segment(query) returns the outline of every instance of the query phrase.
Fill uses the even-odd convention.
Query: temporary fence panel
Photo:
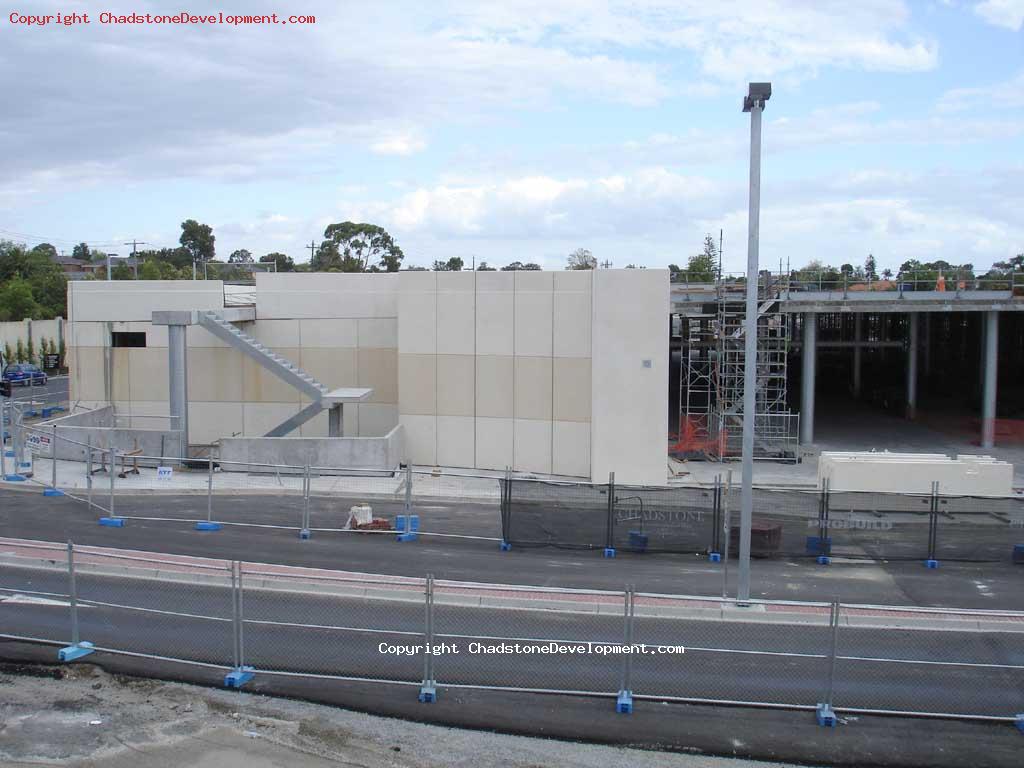
[[[735,601],[710,598],[637,593],[635,603],[635,641],[646,649],[634,658],[632,687],[636,696],[701,701],[719,701],[765,705],[812,707],[822,699],[827,683],[829,665],[830,605],[823,603],[791,603],[756,601],[741,605]]]
[[[956,610],[958,609],[842,605],[837,658],[835,708],[842,709],[1002,718],[1010,719],[1024,710],[1024,614],[1016,612]]]
[[[435,582],[433,634],[439,652],[433,660],[433,677],[439,686],[455,685],[614,695],[619,685],[618,657],[604,649],[623,643],[623,593],[439,581]]]

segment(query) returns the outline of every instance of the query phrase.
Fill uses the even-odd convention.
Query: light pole
[[[750,596],[750,562],[752,507],[753,459],[756,410],[757,336],[758,313],[760,170],[762,113],[771,94],[771,83],[750,83],[748,95],[744,98],[743,111],[751,113],[751,136],[748,229],[748,253],[746,279],[743,427],[742,438],[742,469],[741,518],[737,596],[738,601],[748,601]]]

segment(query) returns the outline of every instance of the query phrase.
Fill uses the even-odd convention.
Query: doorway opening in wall
[[[147,346],[146,332],[120,332],[116,331],[112,333],[112,346],[116,348],[120,347],[135,348],[143,348]]]

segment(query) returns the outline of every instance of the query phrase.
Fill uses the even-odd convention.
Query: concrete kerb
[[[405,589],[372,584],[357,580],[329,583],[303,576],[273,575],[243,575],[243,585],[248,589],[308,595],[312,593],[381,602],[422,603],[422,585],[408,584]],[[502,592],[502,584],[458,592],[435,592],[436,604],[466,607],[621,617],[622,607],[619,601],[587,602],[576,600],[500,596],[472,593],[485,591]],[[754,611],[738,610],[730,604],[706,607],[661,605],[636,607],[636,617],[779,625],[824,626],[826,616],[804,611]],[[977,616],[954,618],[935,615],[918,617],[896,616],[841,616],[839,624],[850,627],[958,632],[1001,632],[1024,633],[1024,615],[1000,620]],[[226,572],[198,573],[177,569],[78,562],[79,574],[117,577],[229,588]],[[48,559],[0,554],[0,562],[13,567],[63,572],[65,565]]]

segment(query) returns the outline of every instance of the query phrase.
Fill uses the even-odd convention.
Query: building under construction
[[[798,283],[786,276],[761,273],[758,286],[755,458],[796,461],[808,447],[822,442],[859,449],[907,449],[902,433],[907,419],[948,436],[951,445],[1024,445],[1024,274],[992,280],[909,282],[876,281]],[[674,282],[672,286],[672,366],[670,420],[671,452],[678,457],[726,460],[740,455],[743,420],[745,293],[745,279],[728,277],[709,283]]]

